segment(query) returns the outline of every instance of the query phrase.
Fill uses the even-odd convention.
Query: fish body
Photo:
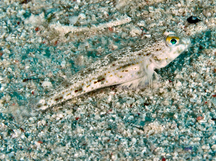
[[[144,85],[150,81],[151,81],[154,70],[162,68],[166,66],[188,48],[190,42],[190,38],[181,38],[177,36],[174,32],[170,32],[160,37],[152,38],[146,41],[144,45],[139,45],[138,43],[132,47],[128,47],[118,52],[108,55],[102,59],[95,62],[90,67],[83,70],[74,75],[74,76],[71,80],[72,85],[71,85],[64,89],[56,91],[54,94],[49,97],[45,97],[38,101],[37,107],[41,110],[44,110],[50,107],[52,107],[63,102],[91,91],[101,88],[114,85],[118,85],[132,87],[136,88],[136,87]]]

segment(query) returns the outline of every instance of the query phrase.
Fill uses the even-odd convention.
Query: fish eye
[[[175,36],[167,36],[166,40],[166,44],[169,46],[174,46],[178,44],[179,44],[179,37]]]

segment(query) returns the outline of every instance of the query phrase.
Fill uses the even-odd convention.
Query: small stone
[[[201,116],[199,116],[195,119],[198,121],[203,119],[205,117]]]
[[[189,23],[194,24],[198,23],[200,20],[201,22],[201,20],[194,16],[190,16],[187,20]]]
[[[214,146],[213,144],[211,148],[214,150],[216,150],[216,144],[214,144]]]
[[[43,87],[47,87],[48,88],[52,87],[52,83],[48,81],[44,81],[42,84]]]

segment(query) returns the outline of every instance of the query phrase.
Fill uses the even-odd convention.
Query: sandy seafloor
[[[178,1],[172,0],[152,0],[148,1],[140,0],[70,0],[59,1],[35,0],[1,0],[0,5],[0,111],[0,160],[146,160],[162,161],[169,160],[216,160],[216,60],[216,0],[182,0]],[[160,76],[160,80],[153,81],[152,87],[141,90],[133,90],[120,91],[112,87],[95,91],[67,102],[60,106],[43,111],[36,111],[34,107],[38,99],[68,82],[73,75],[101,57],[130,45],[135,45],[136,40],[156,34],[161,34],[166,30],[171,30],[191,39],[191,46],[168,66],[156,71]],[[195,24],[190,24],[186,21],[189,16],[196,16],[203,21]],[[71,30],[68,34],[67,26]]]

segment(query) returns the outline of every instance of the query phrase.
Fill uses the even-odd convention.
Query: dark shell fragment
[[[197,22],[202,21],[200,19],[194,16],[190,16],[187,20],[189,23],[194,24],[199,23]]]

